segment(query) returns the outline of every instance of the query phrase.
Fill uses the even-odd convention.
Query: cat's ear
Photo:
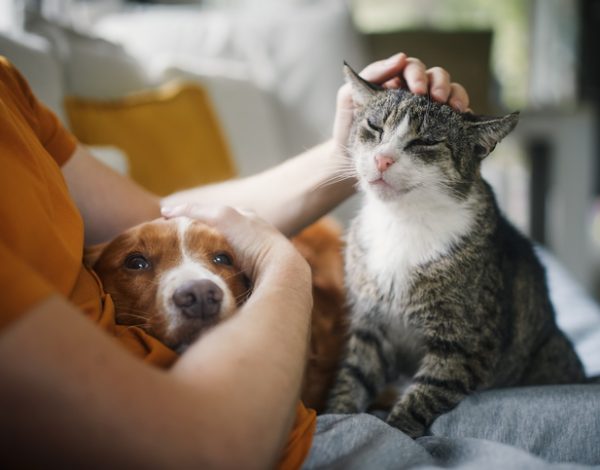
[[[479,116],[468,114],[463,114],[468,131],[473,138],[474,146],[473,151],[475,155],[482,159],[491,153],[497,144],[516,127],[519,117],[519,112],[515,112],[502,117],[497,117]]]
[[[347,82],[351,85],[352,93],[352,98],[355,104],[360,107],[364,105],[380,91],[384,89],[361,78],[345,61],[344,63],[344,74]]]

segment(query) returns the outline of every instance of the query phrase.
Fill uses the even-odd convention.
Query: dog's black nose
[[[190,318],[205,319],[210,319],[219,313],[223,296],[223,291],[212,281],[204,279],[205,280],[198,280],[188,281],[176,289],[172,297],[175,306],[186,316]]]

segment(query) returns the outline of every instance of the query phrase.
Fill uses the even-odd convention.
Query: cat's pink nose
[[[383,154],[379,154],[375,156],[375,159],[377,170],[383,173],[384,172],[394,163],[394,159],[387,155]]]

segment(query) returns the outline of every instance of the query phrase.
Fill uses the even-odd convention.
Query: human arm
[[[334,137],[325,143],[264,172],[248,177],[186,190],[163,199],[161,204],[170,206],[188,203],[217,204],[251,208],[287,235],[293,234],[333,208],[353,193],[355,181],[348,169],[349,164],[344,148],[354,111],[349,85],[343,85],[338,92],[336,117],[334,125]],[[114,172],[95,160],[81,144],[63,169],[68,185],[83,215],[86,226],[86,242],[91,243],[106,241],[136,223],[155,218],[159,214],[160,199],[126,178]],[[428,69],[417,59],[398,54],[388,59],[375,62],[366,67],[360,74],[366,79],[389,87],[406,86],[415,93],[429,93],[435,100],[448,103],[458,109],[465,110],[469,103],[468,96],[461,86],[451,82],[448,73],[437,67]]]
[[[355,180],[345,148],[354,113],[354,108],[349,84],[345,84],[338,90],[335,120],[332,139],[280,165],[248,178],[182,191],[163,199],[162,206],[171,206],[193,202],[205,204],[223,204],[251,208],[289,237],[332,209],[354,193]],[[438,67],[427,69],[422,62],[403,53],[399,53],[387,59],[374,62],[361,71],[361,76],[374,83],[391,88],[406,87],[416,94],[429,94],[434,100],[448,104],[462,111],[469,107],[469,96],[461,85],[451,82],[450,76],[445,70]]]
[[[0,333],[0,402],[3,413],[2,440],[9,448],[22,450],[21,459],[55,463],[124,467],[267,468],[273,465],[292,425],[294,405],[297,401],[307,348],[311,305],[309,268],[286,239],[268,225],[241,216],[231,209],[214,212],[207,221],[230,234],[247,233],[245,237],[233,240],[256,281],[253,295],[234,317],[211,331],[189,348],[171,370],[164,372],[148,366],[130,356],[63,298],[55,296],[45,300]]]
[[[88,245],[107,241],[134,225],[154,219],[160,216],[160,198],[143,188],[132,180],[116,172],[96,159],[85,146],[78,144],[70,159],[63,165],[62,171],[72,196],[83,218],[85,230],[85,240]]]

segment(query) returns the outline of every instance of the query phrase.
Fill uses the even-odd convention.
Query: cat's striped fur
[[[485,119],[462,114],[404,91],[376,89],[347,68],[346,74],[353,87],[358,110],[348,145],[365,199],[360,212],[351,225],[347,239],[346,270],[348,295],[352,310],[349,343],[328,403],[328,412],[363,412],[385,386],[406,375],[410,381],[388,415],[388,422],[413,437],[422,435],[436,417],[454,407],[466,396],[478,390],[502,386],[579,382],[585,378],[582,366],[568,339],[557,327],[542,268],[530,243],[500,213],[491,189],[479,174],[480,162],[516,124],[517,115]],[[394,163],[384,169],[373,162],[377,155],[384,155]]]

